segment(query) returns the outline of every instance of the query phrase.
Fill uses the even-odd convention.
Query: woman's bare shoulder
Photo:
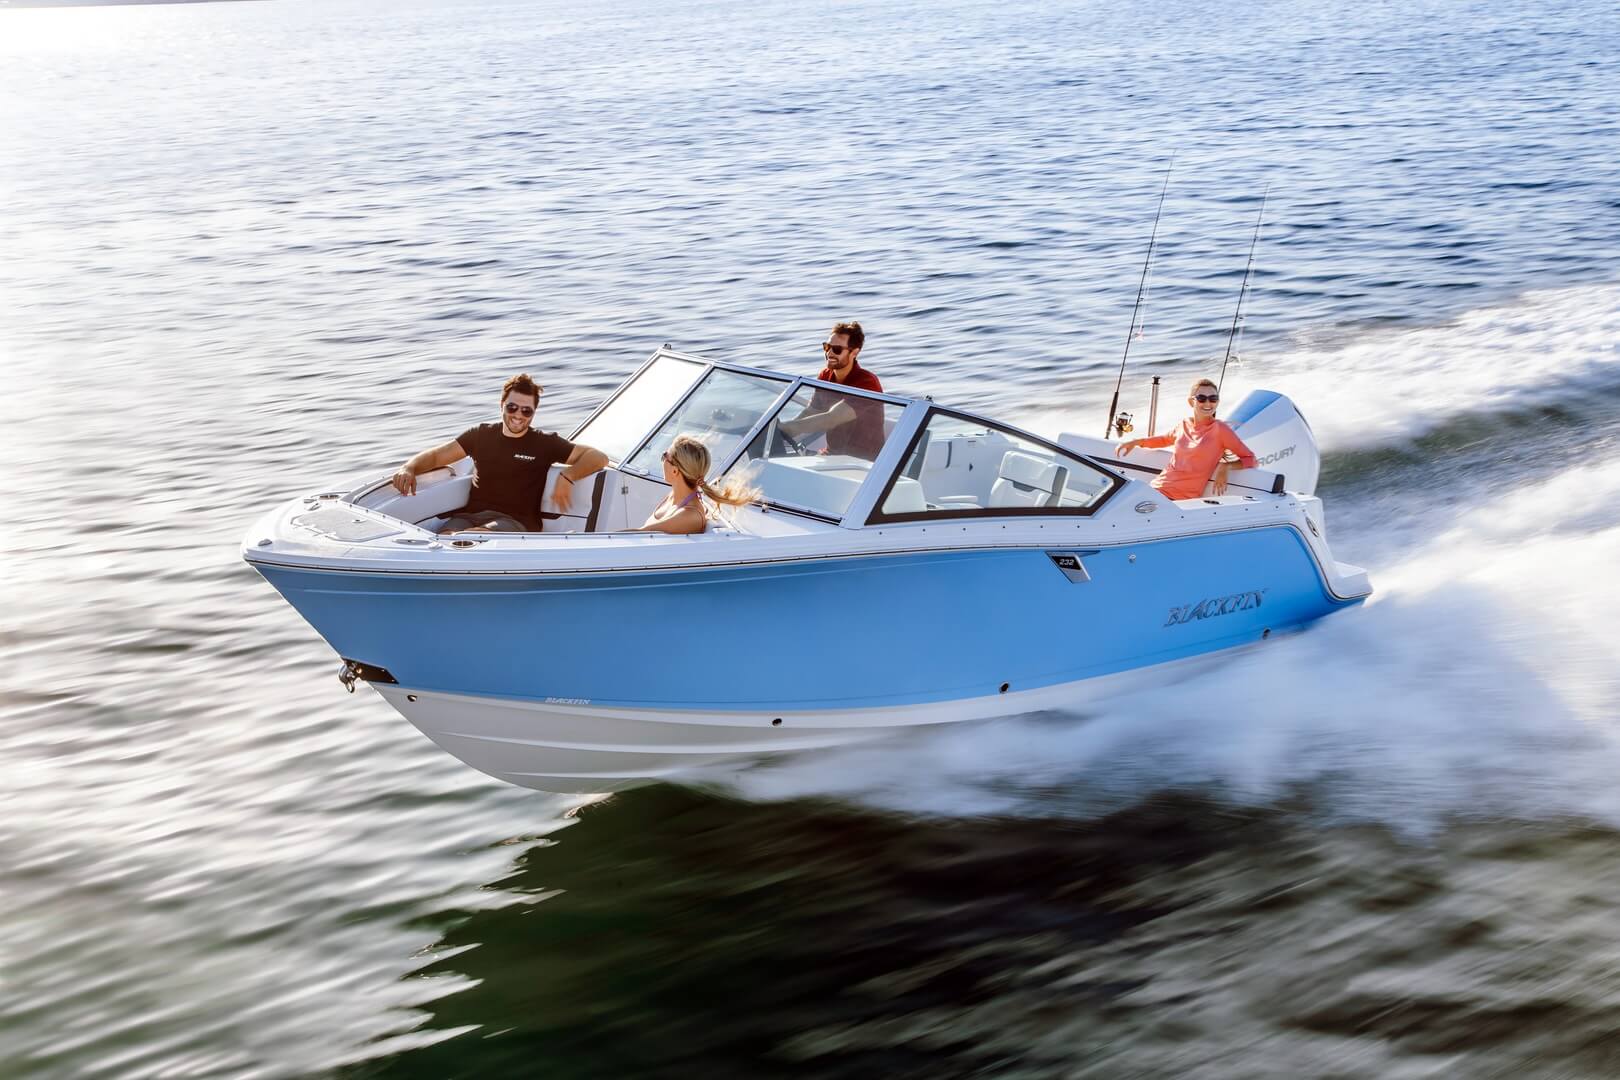
[[[672,522],[678,522],[681,527],[678,531],[688,534],[698,534],[707,530],[708,518],[706,511],[700,503],[695,503],[680,509],[668,519]]]

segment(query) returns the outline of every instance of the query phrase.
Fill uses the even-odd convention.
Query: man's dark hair
[[[504,383],[501,398],[503,402],[509,394],[515,392],[533,397],[537,402],[543,390],[527,373],[521,373],[511,377]]]
[[[833,328],[830,336],[841,334],[847,335],[851,350],[858,350],[864,346],[864,332],[860,324],[855,321],[837,323]]]

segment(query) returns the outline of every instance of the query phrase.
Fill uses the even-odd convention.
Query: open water
[[[1620,18],[1610,2],[1159,3],[813,0],[794,2],[283,1],[0,12],[0,791],[0,1074],[8,1077],[1586,1077],[1620,1076],[1620,354]],[[342,694],[333,655],[236,556],[246,522],[270,504],[342,476],[381,471],[491,411],[502,378],[527,368],[547,385],[542,422],[565,430],[658,343],[808,372],[835,317],[866,323],[866,362],[892,387],[1001,413],[1045,432],[1101,428],[1165,165],[1177,155],[1145,325],[1125,390],[1138,410],[1151,373],[1173,388],[1219,364],[1262,192],[1271,189],[1234,389],[1271,385],[1295,396],[1323,438],[1329,527],[1341,558],[1370,566],[1379,594],[1365,608],[1176,684],[1072,713],[1035,716],[594,803],[500,786],[436,751],[371,693]],[[850,629],[851,649],[884,648],[877,621]]]

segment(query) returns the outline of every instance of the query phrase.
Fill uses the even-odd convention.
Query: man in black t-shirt
[[[471,531],[540,532],[540,503],[548,471],[556,463],[565,464],[551,498],[560,513],[571,508],[573,483],[602,469],[609,460],[600,450],[570,442],[557,434],[532,430],[531,424],[542,389],[525,373],[509,378],[503,386],[501,422],[472,426],[452,441],[413,456],[392,478],[393,485],[403,494],[414,494],[417,476],[470,456],[475,460],[474,485],[467,505],[443,525],[441,532]]]

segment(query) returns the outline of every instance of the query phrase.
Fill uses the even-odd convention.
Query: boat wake
[[[1254,384],[1281,381],[1311,422],[1324,449],[1347,451],[1411,441],[1467,415],[1505,410],[1521,411],[1582,402],[1595,391],[1612,391],[1620,371],[1620,284],[1530,291],[1504,303],[1467,312],[1450,323],[1418,328],[1382,328],[1335,347],[1305,343],[1276,360],[1239,367],[1230,381],[1238,398]]]
[[[1364,608],[1267,646],[1179,673],[1173,682],[1105,700],[1081,712],[1030,716],[760,768],[725,778],[725,785],[747,799],[830,796],[896,812],[945,816],[1017,815],[1091,819],[1166,792],[1189,792],[1244,805],[1296,802],[1310,813],[1344,821],[1376,821],[1417,835],[1462,818],[1590,818],[1620,825],[1620,796],[1612,781],[1620,766],[1620,637],[1612,625],[1620,589],[1620,462],[1578,467],[1525,490],[1507,489],[1490,502],[1428,521],[1431,538],[1375,572],[1381,589]]]

